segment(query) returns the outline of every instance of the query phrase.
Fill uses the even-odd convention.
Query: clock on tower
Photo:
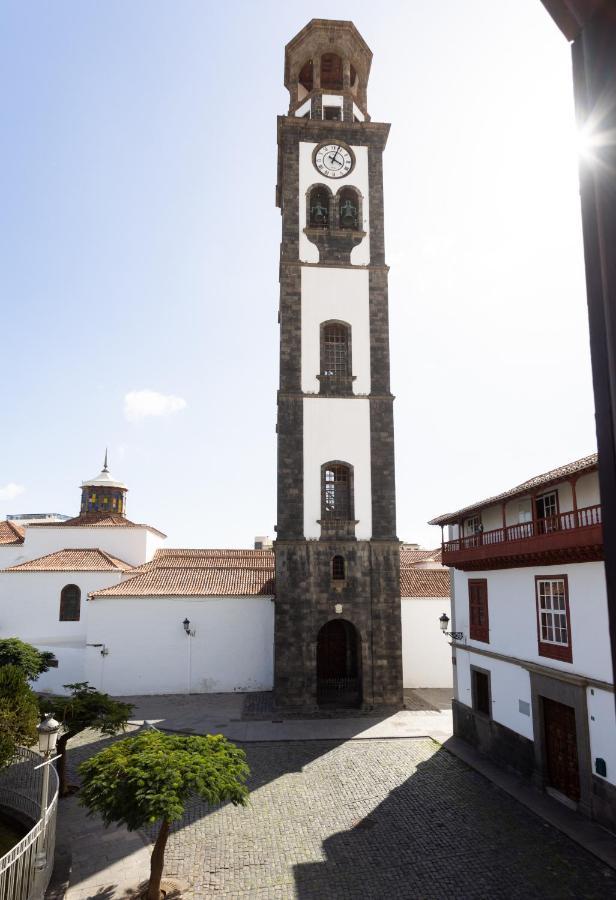
[[[291,94],[288,115],[278,117],[278,171],[277,202],[283,216],[280,268],[280,379],[278,398],[278,499],[276,557],[275,656],[275,702],[280,709],[314,712],[318,707],[399,708],[402,703],[399,543],[396,537],[393,402],[390,391],[387,277],[384,248],[382,157],[390,125],[370,121],[366,92],[372,54],[352,22],[314,19],[285,47],[285,85]]]

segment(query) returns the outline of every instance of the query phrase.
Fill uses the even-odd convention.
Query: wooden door
[[[326,624],[319,632],[317,642],[317,665],[318,677],[324,679],[344,678],[347,674],[347,631],[344,620],[333,620]]]
[[[551,786],[573,800],[578,801],[580,797],[579,772],[575,712],[572,707],[542,697],[543,701],[548,782]]]

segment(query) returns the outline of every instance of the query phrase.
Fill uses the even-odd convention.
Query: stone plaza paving
[[[191,885],[182,896],[197,900],[213,897],[339,900],[351,898],[419,898],[426,900],[508,898],[604,898],[616,896],[616,872],[540,819],[429,738],[383,740],[262,742],[243,745],[251,768],[251,802],[247,808],[228,806],[212,809],[199,802],[192,803],[183,822],[175,827],[168,842],[165,873]],[[73,764],[104,744],[99,740],[72,748]]]

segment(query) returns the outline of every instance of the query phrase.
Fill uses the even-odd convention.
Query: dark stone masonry
[[[382,157],[390,125],[371,122],[367,112],[366,90],[372,54],[352,23],[314,20],[286,46],[285,83],[291,94],[289,115],[278,117],[278,182],[276,194],[283,220],[280,259],[280,388],[278,394],[278,511],[276,532],[275,699],[278,709],[315,713],[320,702],[355,706],[364,710],[402,708],[402,666],[399,567],[399,543],[396,534],[393,407],[389,381],[389,342],[387,272],[385,261]],[[368,270],[371,394],[367,397],[350,396],[349,384],[330,387],[309,402],[325,402],[335,396],[349,403],[369,401],[372,521],[372,540],[356,540],[353,515],[346,521],[322,519],[320,540],[304,539],[304,405],[307,395],[302,392],[301,267],[317,265],[325,270]],[[304,228],[304,235],[319,248],[319,263],[299,262],[299,230],[308,220],[308,198],[300,195],[300,143],[339,142],[353,152],[353,148],[368,147],[368,174],[370,262],[363,266],[351,265],[351,249],[367,237],[360,229],[344,233],[331,216],[327,229]],[[323,83],[321,58],[339,55],[343,82],[328,92],[343,96],[342,121],[321,118],[329,87]],[[348,574],[342,583],[332,581],[332,558],[337,555],[343,556]],[[313,84],[308,96],[303,96],[297,79],[311,59]],[[323,189],[333,198],[342,185],[333,179]],[[296,117],[293,112],[309,100],[309,117]],[[344,668],[350,678],[335,678],[336,666]],[[315,169],[307,192],[321,181]],[[354,187],[352,174],[341,184]],[[358,120],[354,109],[358,109],[365,121]],[[339,643],[344,630],[347,643]],[[346,653],[346,664],[337,658]]]

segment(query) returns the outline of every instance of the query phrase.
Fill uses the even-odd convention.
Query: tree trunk
[[[66,770],[67,742],[73,735],[67,732],[61,735],[58,739],[56,749],[59,757],[56,761],[57,769],[59,780],[59,797],[65,797],[70,794],[70,789],[67,783]]]
[[[164,864],[164,854],[169,832],[169,820],[163,819],[151,856],[151,862],[150,877],[146,895],[146,900],[160,900],[160,887]]]

